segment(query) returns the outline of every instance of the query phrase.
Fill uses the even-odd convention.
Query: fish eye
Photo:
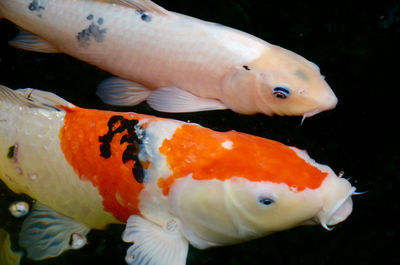
[[[290,94],[290,93],[289,89],[284,87],[278,87],[280,86],[273,88],[273,95],[278,98],[282,99],[286,99]]]
[[[272,199],[267,197],[260,197],[258,201],[262,204],[268,206],[274,203],[276,201]]]

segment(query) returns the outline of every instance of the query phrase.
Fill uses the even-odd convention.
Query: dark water
[[[217,130],[236,130],[276,140],[308,150],[309,154],[320,163],[328,164],[337,172],[342,171],[360,191],[368,190],[367,194],[354,198],[354,211],[348,219],[330,232],[320,227],[300,227],[247,243],[202,251],[190,248],[188,259],[189,265],[202,264],[319,264],[400,264],[399,250],[393,246],[400,240],[398,216],[400,177],[399,132],[394,127],[399,124],[398,108],[400,84],[399,80],[400,14],[400,1],[298,1],[292,4],[286,1],[244,0],[193,0],[169,1],[157,1],[167,9],[237,28],[294,51],[318,64],[339,99],[337,109],[307,119],[302,127],[298,117],[269,117],[261,115],[246,116],[227,111],[221,111],[186,114],[173,114],[157,113],[144,104],[133,108],[116,108],[105,105],[94,94],[97,84],[109,74],[65,55],[32,53],[11,48],[6,44],[17,32],[16,27],[4,20],[0,21],[0,83],[13,88],[31,87],[54,92],[78,106],[105,109],[128,110],[195,122]],[[77,264],[125,264],[123,259],[128,246],[119,239],[124,227],[115,225],[104,231],[92,231],[88,236],[89,244],[79,251],[70,251],[56,258],[38,262],[22,259],[22,265]],[[5,227],[12,235],[14,249],[18,249],[16,239],[22,220],[12,218],[7,211],[9,203],[21,197],[6,189],[5,185],[0,185],[0,227]]]

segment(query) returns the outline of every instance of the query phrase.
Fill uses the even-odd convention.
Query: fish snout
[[[304,119],[315,115],[321,112],[333,109],[335,108],[338,102],[338,99],[334,93],[330,88],[327,92],[326,90],[325,93],[317,98],[317,107],[314,109],[308,112],[304,113],[303,118]]]
[[[324,110],[330,110],[335,108],[338,102],[338,99],[334,93],[330,88],[329,90],[327,90],[321,98],[321,109]]]
[[[356,188],[352,186],[347,194],[332,205],[325,207],[315,216],[314,221],[317,223],[321,224],[324,228],[328,230],[332,230],[332,226],[333,226],[345,220],[351,214],[353,207],[353,202],[351,197],[355,192]]]

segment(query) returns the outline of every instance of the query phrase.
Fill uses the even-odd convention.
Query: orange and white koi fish
[[[84,109],[73,105],[51,93],[30,89],[13,91],[1,85],[0,90],[0,178],[14,192],[27,194],[39,202],[25,220],[22,228],[20,244],[26,248],[30,258],[39,259],[57,255],[68,248],[78,248],[83,244],[70,244],[72,238],[77,238],[76,242],[83,242],[90,228],[101,229],[112,223],[127,223],[122,240],[135,243],[127,251],[126,260],[128,264],[173,265],[185,264],[189,244],[201,249],[238,243],[267,235],[273,232],[307,224],[321,224],[326,229],[346,219],[352,210],[352,199],[355,189],[347,180],[338,176],[327,166],[316,163],[304,151],[270,140],[234,131],[218,132],[203,127],[197,124],[139,114]]]
[[[145,100],[156,110],[168,112],[186,112],[229,108],[237,112],[245,114],[262,113],[268,115],[294,115],[308,117],[336,106],[337,98],[322,76],[317,66],[304,58],[290,51],[268,43],[249,34],[224,26],[168,11],[148,0],[76,0],[72,1],[58,0],[0,0],[0,15],[28,31],[22,33],[9,43],[18,48],[42,52],[62,52],[94,65],[119,77],[105,80],[99,87],[97,94],[107,103],[117,105],[135,105]]]

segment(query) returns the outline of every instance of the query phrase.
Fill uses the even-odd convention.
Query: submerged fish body
[[[19,265],[21,260],[22,254],[21,252],[14,252],[11,248],[10,236],[9,235],[4,229],[0,228],[0,264],[5,265]]]
[[[355,189],[347,180],[339,177],[327,166],[316,163],[304,151],[270,140],[234,131],[216,132],[196,124],[133,113],[112,112],[79,108],[50,93],[31,89],[13,91],[1,85],[0,90],[0,178],[14,192],[27,194],[38,201],[22,227],[20,244],[28,250],[28,257],[39,259],[60,254],[63,250],[81,247],[90,228],[101,229],[112,223],[126,223],[123,240],[135,243],[127,251],[126,260],[128,264],[161,264],[180,265],[185,264],[189,244],[201,249],[238,243],[267,235],[274,232],[305,224],[320,224],[326,228],[345,220],[352,210],[352,199]]]
[[[133,105],[145,100],[154,108],[161,111],[174,112],[196,111],[229,108],[237,112],[246,114],[261,113],[268,115],[296,115],[308,117],[322,111],[334,108],[337,102],[336,97],[315,65],[297,54],[266,42],[249,34],[227,27],[168,11],[148,0],[78,0],[74,1],[54,0],[0,0],[0,15],[32,33],[23,32],[9,43],[16,47],[40,52],[63,52],[101,68],[119,77],[106,80],[99,86],[98,95],[108,103],[118,105]]]

